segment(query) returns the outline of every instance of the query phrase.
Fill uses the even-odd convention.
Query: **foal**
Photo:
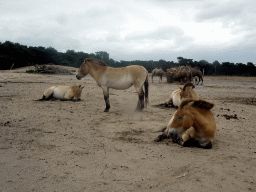
[[[45,90],[44,95],[43,93],[43,98],[38,100],[39,101],[54,99],[67,100],[71,100],[75,101],[82,100],[80,99],[82,91],[82,89],[85,87],[81,87],[81,85],[77,86],[53,86]]]
[[[197,96],[194,90],[192,89],[196,87],[191,83],[186,83],[183,88],[180,88],[172,92],[168,99],[166,101],[165,106],[171,105],[170,104],[170,103],[177,109],[180,104],[182,99],[187,98],[192,98],[196,99],[197,97]]]

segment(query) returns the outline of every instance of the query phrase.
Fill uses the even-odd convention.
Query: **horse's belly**
[[[54,89],[53,92],[53,97],[57,99],[66,99],[68,98],[65,98],[65,94],[66,96],[69,91],[67,88],[58,88],[58,87]]]
[[[131,77],[129,76],[124,76],[126,77],[118,78],[112,78],[111,80],[109,77],[107,81],[104,81],[104,77],[103,80],[102,85],[105,85],[110,88],[117,89],[127,89],[133,85],[133,82]]]
[[[178,107],[181,101],[180,98],[180,93],[176,94],[173,96],[173,105],[177,107]]]
[[[66,99],[64,98],[65,94],[60,92],[54,92],[53,95],[54,98],[59,99]]]
[[[133,85],[131,81],[127,81],[121,80],[120,81],[116,81],[116,82],[109,83],[109,87],[108,85],[109,88],[120,89],[127,89]]]

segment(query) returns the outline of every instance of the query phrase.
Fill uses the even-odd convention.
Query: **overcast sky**
[[[177,61],[177,57],[181,56],[195,61],[206,60],[211,63],[217,59],[220,63],[227,61],[237,63],[241,62],[243,63],[252,62],[256,65],[256,0],[189,0],[185,1],[179,0],[71,0],[0,0],[0,42],[10,41],[30,46],[35,46],[52,47],[62,52],[68,50],[82,51],[88,53],[94,53],[97,51],[105,51],[109,53],[111,58],[115,60],[158,60],[163,59],[169,61]]]

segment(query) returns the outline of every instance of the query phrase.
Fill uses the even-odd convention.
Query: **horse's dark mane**
[[[92,58],[86,58],[85,61],[93,62],[101,66],[106,66],[108,65],[104,62],[100,60]]]
[[[212,109],[214,106],[214,104],[200,99],[199,100],[191,99],[184,99],[181,103],[179,107],[180,108],[181,108],[187,105],[191,102],[193,102],[192,106],[196,106],[202,109]]]
[[[192,83],[186,83],[183,88],[183,91],[188,87],[196,88],[195,87]]]

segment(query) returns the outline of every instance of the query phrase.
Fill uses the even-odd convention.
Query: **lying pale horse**
[[[39,101],[54,99],[67,100],[71,100],[75,101],[82,100],[80,99],[82,91],[82,89],[85,87],[81,87],[81,85],[77,86],[53,86],[45,90],[44,95],[43,93],[43,98],[38,100]]]
[[[165,73],[161,68],[159,69],[160,68],[155,68],[152,72],[152,84],[153,82],[153,77],[155,76],[159,76],[160,78],[159,79],[159,83],[163,82],[162,81],[162,75],[163,77]]]
[[[166,138],[171,138],[174,142],[178,143],[184,147],[192,145],[208,149],[212,148],[212,144],[216,129],[216,124],[215,119],[213,113],[209,110],[214,107],[214,104],[203,100],[189,99],[184,99],[181,103],[178,110],[175,112],[167,126],[167,128],[163,129],[163,134],[158,136],[154,141],[158,142]]]
[[[109,96],[109,88],[118,89],[120,90],[127,89],[133,85],[138,93],[139,99],[138,104],[136,110],[142,110],[147,103],[148,99],[148,71],[142,66],[137,65],[133,65],[125,67],[117,68],[113,68],[108,66],[103,62],[99,60],[91,58],[86,58],[78,70],[78,74],[76,76],[78,80],[79,80],[89,74],[92,76],[97,83],[103,90],[104,97],[106,105],[105,112],[108,112],[110,107]],[[142,87],[144,83],[145,95]],[[145,96],[145,101],[143,100]]]
[[[170,104],[176,108],[180,105],[182,99],[185,98],[192,98],[196,99],[197,97],[197,96],[194,90],[192,89],[196,87],[191,83],[186,83],[182,89],[180,86],[180,88],[172,92],[168,99],[166,101],[165,106],[169,106]]]

